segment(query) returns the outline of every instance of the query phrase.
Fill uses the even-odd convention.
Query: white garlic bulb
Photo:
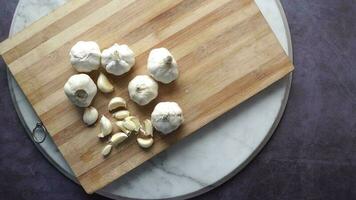
[[[91,103],[97,92],[97,88],[93,80],[86,74],[78,74],[76,75],[72,75],[65,84],[64,87],[64,91],[67,96],[71,102],[75,105],[79,107],[88,107]]]
[[[126,45],[122,45],[114,44],[113,46],[107,49],[103,50],[101,60],[102,65],[106,70],[107,72],[118,76],[123,74],[127,72],[132,68],[135,63],[135,56],[133,51]]]
[[[83,120],[85,124],[89,126],[94,124],[97,121],[98,117],[98,113],[97,109],[91,106],[86,108],[85,108],[83,116]]]
[[[184,120],[182,110],[178,104],[174,102],[161,102],[156,105],[151,115],[151,120],[152,124],[156,130],[164,134],[166,134],[170,133],[175,130],[182,124]]]
[[[100,64],[101,52],[99,47],[97,43],[92,41],[79,41],[71,48],[70,53],[70,61],[74,68],[79,72],[90,72],[99,68]]]
[[[148,59],[147,67],[150,74],[154,79],[160,82],[167,84],[177,79],[179,71],[178,70],[178,66],[176,61],[173,57],[171,53],[165,48],[156,48],[158,49],[153,49],[150,53]]]
[[[146,75],[138,75],[133,79],[129,82],[128,89],[130,98],[135,102],[140,105],[146,105],[158,96],[158,85],[153,79]]]

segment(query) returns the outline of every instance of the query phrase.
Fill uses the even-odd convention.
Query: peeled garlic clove
[[[125,133],[119,132],[117,133],[116,133],[113,135],[112,136],[109,141],[111,145],[112,144],[114,146],[116,146],[128,138],[128,137]]]
[[[103,149],[101,153],[104,157],[110,154],[110,153],[112,149],[112,145],[111,144],[107,144],[109,145],[106,145]]]
[[[83,119],[84,123],[88,125],[89,126],[93,124],[97,121],[98,117],[98,113],[97,109],[91,106],[92,107],[89,107],[85,108],[83,116]]]
[[[125,122],[121,121],[117,121],[116,123],[115,121],[116,126],[123,132],[129,136],[131,132],[125,128],[123,124]]]
[[[124,128],[125,128],[130,131],[134,131],[139,130],[139,127],[136,127],[136,124],[133,122],[129,120],[125,120],[123,123]]]
[[[103,73],[100,73],[97,81],[97,85],[100,91],[104,93],[109,93],[114,91],[114,87],[108,79]]]
[[[140,147],[144,148],[148,148],[152,146],[154,141],[153,138],[137,138],[137,143],[138,143]]]
[[[126,108],[126,102],[123,98],[119,97],[113,97],[115,98],[111,99],[108,105],[108,110],[111,111],[121,107]]]
[[[119,120],[124,119],[130,115],[130,112],[126,110],[120,110],[122,111],[115,112],[113,115],[113,117]]]
[[[143,126],[145,136],[149,136],[153,137],[153,127],[151,121],[148,119],[146,119],[145,121],[144,119]]]
[[[135,130],[136,132],[139,131],[139,130],[141,126],[140,122],[138,118],[134,116],[130,116],[128,117],[127,118],[126,116],[125,121],[132,121],[135,125]]]
[[[111,134],[112,130],[112,125],[110,120],[103,115],[100,120],[100,127],[101,133],[97,136],[100,138],[102,138],[110,134]]]

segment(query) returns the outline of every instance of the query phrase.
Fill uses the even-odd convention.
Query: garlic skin
[[[85,72],[85,73],[93,71],[98,69],[100,65],[101,53],[100,49],[97,43],[92,41],[79,41],[72,47],[69,54],[70,56],[70,61],[74,68],[79,72]]]
[[[126,45],[122,45],[114,44],[114,45],[107,49],[103,50],[101,59],[101,63],[104,68],[105,68],[107,72],[115,75],[118,76],[128,72],[133,66],[135,63],[135,56],[133,51]]]
[[[174,102],[161,102],[156,105],[151,115],[151,121],[154,128],[158,131],[166,135],[177,129],[183,122],[184,120],[182,110],[178,104]]]
[[[129,95],[131,99],[135,102],[140,105],[146,105],[158,96],[158,85],[153,79],[146,75],[138,75],[133,79],[129,82],[128,89]]]
[[[94,124],[97,121],[98,117],[98,113],[97,109],[91,106],[86,108],[85,108],[83,116],[83,120],[85,124],[89,126]]]
[[[167,84],[177,79],[179,74],[178,67],[176,60],[175,60],[170,52],[165,48],[158,48],[156,49],[152,49],[150,53],[148,59],[147,67],[150,74],[154,79],[160,82]]]
[[[76,75],[72,75],[65,84],[64,87],[64,91],[70,101],[75,105],[79,107],[88,107],[91,103],[97,92],[97,88],[94,82],[88,75],[84,74],[78,74]]]

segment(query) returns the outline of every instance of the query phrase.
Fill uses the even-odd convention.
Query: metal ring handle
[[[32,132],[32,138],[35,142],[39,144],[45,141],[47,134],[47,130],[43,124],[41,123],[43,122],[38,122]],[[43,131],[40,131],[41,130]]]

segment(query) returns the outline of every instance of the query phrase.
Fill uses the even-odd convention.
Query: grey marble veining
[[[194,195],[208,190],[223,182],[242,168],[259,150],[273,132],[283,111],[289,89],[290,76],[280,81],[246,102],[227,113],[218,119],[199,130],[193,135],[142,165],[103,189],[98,193],[115,198],[120,196],[132,198],[149,198],[153,199],[164,198],[185,197]],[[22,29],[37,19],[65,2],[64,0],[52,0],[48,1],[34,0],[21,0],[19,4],[13,22],[11,32],[12,34]],[[258,4],[287,53],[288,51],[288,39],[282,15],[275,1],[257,0]],[[64,173],[69,177],[74,176],[51,140],[49,139],[39,146],[41,151]],[[32,129],[37,120],[28,103],[13,82],[16,100],[25,122]],[[30,12],[34,9],[38,12]]]
[[[59,6],[62,5],[68,1],[65,0],[21,0],[23,1],[19,1],[18,6],[17,6],[13,20],[12,27],[11,25],[10,35],[22,30],[23,29],[37,20],[46,15],[50,12],[52,11]]]

